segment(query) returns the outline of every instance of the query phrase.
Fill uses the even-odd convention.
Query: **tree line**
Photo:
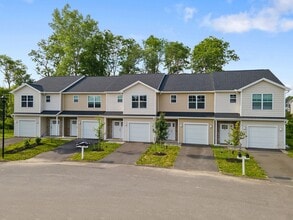
[[[84,17],[78,10],[71,10],[70,5],[66,4],[62,10],[55,9],[52,15],[53,18],[49,25],[52,30],[52,34],[46,39],[42,39],[37,43],[38,48],[30,51],[29,55],[34,62],[36,71],[41,77],[50,76],[67,76],[71,75],[104,76],[130,74],[167,72],[169,74],[179,74],[186,71],[193,73],[208,73],[223,70],[223,66],[227,64],[231,61],[237,61],[239,58],[235,51],[230,49],[229,43],[215,37],[211,36],[202,41],[192,49],[180,42],[176,41],[169,41],[151,35],[140,44],[134,39],[113,34],[110,30],[101,31],[98,26],[98,22],[94,20],[88,15]],[[14,60],[6,55],[0,55],[0,69],[9,88],[13,85],[19,86],[23,83],[32,81],[25,65],[19,60]]]

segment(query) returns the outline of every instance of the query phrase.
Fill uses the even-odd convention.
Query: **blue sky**
[[[133,38],[140,43],[151,35],[171,41],[179,41],[192,48],[206,37],[214,36],[230,43],[230,48],[235,50],[241,59],[236,62],[232,62],[224,67],[225,70],[254,69],[269,69],[287,86],[293,90],[293,79],[292,75],[293,65],[293,0],[181,0],[72,0],[0,0],[0,54],[5,54],[15,59],[20,59],[28,67],[28,71],[34,79],[40,79],[34,69],[34,64],[27,54],[33,49],[37,49],[37,43],[42,39],[46,39],[52,32],[48,24],[52,19],[52,13],[55,8],[62,9],[67,2],[72,9],[76,9],[85,16],[90,15],[94,20],[98,21],[100,30],[109,29],[115,34]],[[293,95],[292,90],[289,95]]]

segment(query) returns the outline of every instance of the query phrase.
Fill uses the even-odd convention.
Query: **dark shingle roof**
[[[161,87],[162,92],[163,91],[213,91],[214,89],[212,77],[212,74],[175,74],[171,75],[167,75]]]
[[[242,70],[240,71],[229,71],[219,72],[213,73],[213,77],[215,90],[230,90],[239,89],[248,85],[254,82],[263,78],[265,78],[274,82],[278,84],[283,85],[281,81],[269,70]]]
[[[34,83],[30,84],[29,85],[42,92],[59,92],[61,91],[75,82],[79,79],[83,77],[81,76],[60,76],[56,77],[46,77]]]
[[[82,80],[75,85],[65,91],[66,92],[98,92],[115,91],[119,91],[132,84],[138,81],[140,81],[149,86],[155,89],[159,89],[162,79],[163,81],[164,74],[135,74],[133,75],[124,75],[120,76],[104,77],[87,77]]]

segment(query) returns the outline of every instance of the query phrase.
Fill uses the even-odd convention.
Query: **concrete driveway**
[[[187,170],[209,171],[219,172],[218,171],[218,169],[214,159],[213,153],[211,147],[206,145],[182,145],[178,156],[175,162],[174,168],[178,169]]]
[[[9,145],[17,143],[22,141],[24,138],[20,137],[14,137],[10,138],[5,138],[4,143],[5,146],[4,147]],[[2,139],[0,142],[0,146],[2,149]]]
[[[271,181],[282,183],[285,183],[291,185],[293,185],[293,159],[289,157],[285,154],[283,153],[279,150],[273,150],[253,149],[248,149],[249,152],[266,172]]]

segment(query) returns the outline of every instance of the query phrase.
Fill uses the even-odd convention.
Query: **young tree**
[[[195,74],[196,73],[209,73],[223,70],[223,66],[227,64],[231,61],[238,61],[239,59],[238,55],[236,54],[234,50],[229,50],[230,45],[229,44],[229,43],[217,38],[210,36],[202,41],[197,45],[194,48],[192,52],[191,62],[191,66]]]
[[[164,115],[164,113],[161,113],[159,118],[157,119],[156,119],[154,132],[156,136],[156,143],[159,143],[161,146],[163,141],[164,142],[167,139],[168,135],[168,124],[166,122]]]
[[[102,147],[102,143],[104,140],[104,125],[103,118],[99,117],[97,119],[98,123],[98,127],[96,129],[96,136],[98,140],[97,147],[98,147],[97,150],[103,150]]]
[[[241,149],[241,140],[245,138],[246,137],[246,133],[242,131],[241,132],[240,123],[241,122],[237,121],[234,126],[235,127],[231,128],[229,135],[229,140],[227,140],[228,144],[230,144],[236,148],[236,147],[240,147],[238,148]]]
[[[163,60],[165,40],[157,38],[152,35],[149,38],[144,41],[143,42],[143,60],[145,68],[146,73],[159,73],[159,67]]]
[[[167,42],[165,46],[165,66],[168,71],[168,74],[177,74],[184,70],[184,69],[188,67],[189,62],[188,60],[190,53],[190,48],[186,46],[185,47],[182,43],[176,42]]]

